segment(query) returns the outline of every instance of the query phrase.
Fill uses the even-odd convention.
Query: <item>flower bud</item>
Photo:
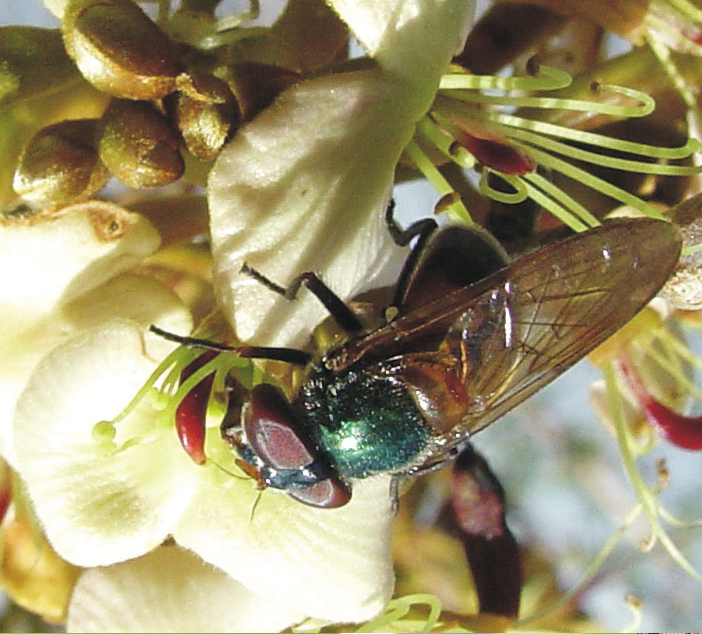
[[[100,190],[109,178],[109,172],[100,159],[95,144],[97,119],[66,120],[65,121],[45,127],[36,134],[25,148],[20,158],[14,177],[13,186],[15,191],[26,200],[57,204],[69,202],[78,198],[86,198]]]
[[[169,39],[132,0],[72,0],[66,7],[62,24],[62,31],[67,52],[73,58],[84,77],[98,89],[114,96],[132,99],[150,100],[163,97],[174,90],[176,77],[180,71],[176,46]]]
[[[50,94],[62,88],[68,80],[75,82],[79,76],[72,61],[66,54],[60,35],[57,30],[23,26],[2,26],[0,31],[0,106],[2,110],[14,106],[19,102],[43,94]]]
[[[176,131],[171,128],[167,119],[160,114],[152,105],[146,102],[117,99],[113,99],[104,113],[102,121],[102,136],[99,143],[100,158],[112,173],[124,183],[134,188],[163,186],[180,178],[184,171],[184,162],[179,150],[180,139]]]
[[[167,110],[181,132],[186,146],[193,155],[202,160],[214,160],[225,142],[239,126],[240,116],[237,102],[225,82],[211,75],[195,72],[180,74],[176,81],[177,92],[168,96],[164,103]]]
[[[302,77],[293,71],[279,66],[250,62],[234,64],[226,68],[226,79],[239,104],[243,121],[249,121],[271,104],[280,93],[289,86],[299,81]]]

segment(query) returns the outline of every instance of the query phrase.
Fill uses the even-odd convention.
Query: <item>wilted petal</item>
[[[321,273],[326,283],[341,297],[347,298],[375,276],[399,249],[393,244],[383,220],[397,161],[414,130],[414,122],[407,119],[403,98],[407,91],[376,70],[333,75],[299,84],[284,92],[276,103],[240,131],[220,155],[210,175],[208,192],[215,263],[215,288],[221,305],[242,340],[255,338],[256,344],[299,344],[307,332],[325,316],[325,311],[311,293],[301,292],[296,302],[286,301],[239,272],[244,261],[279,284],[286,285],[298,274],[310,270]]]
[[[388,488],[389,478],[378,477],[356,482],[350,504],[337,509],[314,509],[299,503],[279,491],[265,490],[255,508],[256,494],[250,481],[245,483],[249,490],[247,507],[243,513],[240,504],[233,504],[228,485],[222,483],[221,476],[212,479],[208,489],[204,485],[174,534],[176,541],[227,572],[253,591],[259,591],[291,610],[297,610],[309,616],[336,622],[355,622],[370,619],[383,609],[392,594],[393,576],[390,554],[390,525],[393,514]],[[229,481],[232,487],[240,486],[238,482]]]
[[[77,584],[69,610],[67,630],[73,632],[266,632],[279,631],[303,619],[303,615],[282,610],[276,603],[274,595],[267,592],[253,594],[226,574],[205,563],[187,551],[174,546],[166,546],[157,549],[141,558],[104,568],[95,568],[86,572]]]
[[[162,418],[146,399],[125,419],[116,424],[116,443],[120,445],[134,436],[143,440],[121,451],[111,451],[92,437],[93,427],[101,420],[110,420],[122,411],[156,367],[156,362],[145,355],[144,330],[123,319],[81,334],[54,349],[39,363],[17,404],[14,432],[20,472],[49,540],[60,555],[75,565],[91,566],[111,563],[144,554],[162,542],[189,503],[197,482],[192,473],[198,469],[181,449],[172,425],[154,426]]]

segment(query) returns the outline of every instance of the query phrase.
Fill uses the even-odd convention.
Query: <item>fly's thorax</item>
[[[317,436],[320,447],[330,456],[340,474],[348,478],[363,478],[380,473],[403,473],[424,454],[432,442],[432,432],[403,383],[377,364],[369,368],[353,369],[337,375],[320,364],[311,372],[309,380],[302,389],[295,404]]]

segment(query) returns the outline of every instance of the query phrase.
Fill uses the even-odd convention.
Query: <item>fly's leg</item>
[[[311,359],[311,355],[303,351],[292,348],[255,346],[244,345],[232,346],[211,340],[179,335],[164,330],[152,324],[149,330],[165,339],[185,346],[225,352],[234,352],[239,356],[245,358],[274,360],[302,366],[306,366]]]
[[[241,271],[261,283],[267,288],[289,300],[295,299],[300,287],[304,286],[316,296],[339,326],[349,334],[355,334],[363,331],[364,327],[353,312],[340,297],[333,292],[314,272],[309,271],[297,276],[288,287],[283,287],[270,280],[258,271],[244,264]]]
[[[433,218],[423,218],[413,223],[408,227],[404,229],[400,227],[394,217],[395,204],[394,199],[391,199],[386,209],[385,219],[389,231],[395,243],[399,246],[407,246],[412,239],[418,236],[420,237],[412,252],[421,251],[423,246],[431,235],[438,227],[437,221]]]

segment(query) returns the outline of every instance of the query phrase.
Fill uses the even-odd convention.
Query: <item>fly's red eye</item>
[[[302,430],[298,418],[285,397],[278,389],[271,385],[263,383],[256,386],[252,389],[249,403],[244,418],[244,428],[247,440],[255,452],[266,464],[277,469],[295,469],[309,464],[315,460],[317,452],[313,443]]]
[[[349,502],[351,497],[351,491],[349,487],[337,477],[330,476],[330,477],[315,484],[310,486],[293,489],[288,490],[288,494],[295,499],[310,506],[322,508],[337,508],[343,506]]]
[[[268,466],[280,470],[296,470],[314,463],[319,459],[319,450],[300,423],[296,414],[283,394],[274,386],[264,383],[256,386],[252,389],[249,402],[245,411],[243,424],[247,440],[258,457]],[[310,485],[288,488],[287,493],[293,498],[308,505],[321,508],[336,508],[344,505],[351,499],[351,489],[331,470],[329,476]]]
[[[207,461],[204,449],[205,439],[205,430],[207,409],[214,378],[214,372],[199,382],[191,391],[187,393],[176,409],[175,418],[176,431],[181,444],[186,452],[196,464],[201,465]],[[207,351],[185,367],[181,373],[180,380],[181,384],[200,368],[217,356],[220,352],[214,351]]]
[[[295,413],[285,397],[278,389],[266,383],[261,383],[253,388],[244,419],[244,430],[248,441],[258,457],[267,464],[277,469],[296,469],[314,461],[316,452],[313,444],[303,431]]]

